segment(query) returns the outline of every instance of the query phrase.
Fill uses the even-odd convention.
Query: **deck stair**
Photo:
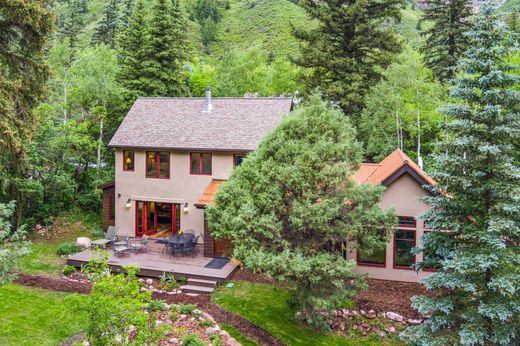
[[[188,284],[180,288],[187,293],[212,293],[217,285],[217,281],[213,280],[202,279],[192,278],[188,278],[187,283]]]

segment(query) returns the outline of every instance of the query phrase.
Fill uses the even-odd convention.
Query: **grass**
[[[245,336],[238,331],[232,326],[227,324],[220,324],[221,328],[226,331],[234,338],[244,346],[258,346],[258,344],[254,341]]]
[[[321,334],[296,323],[293,318],[295,311],[291,310],[287,303],[289,296],[288,290],[274,285],[244,282],[234,282],[234,288],[219,287],[212,295],[212,301],[230,311],[238,314],[268,331],[280,340],[292,346],[320,345],[324,346],[375,345],[402,345],[394,338],[383,338],[373,335],[365,337],[352,333],[347,336],[343,336],[331,334]]]
[[[71,311],[64,300],[67,294],[20,286],[13,284],[8,284],[0,288],[0,341],[0,345],[9,346],[38,345],[42,346],[51,345],[60,345],[63,340],[81,331],[83,326],[86,322],[86,316]]]
[[[34,275],[58,275],[64,267],[66,260],[57,254],[57,249],[62,243],[67,242],[74,241],[77,237],[84,236],[92,237],[92,231],[100,227],[101,217],[96,214],[86,214],[77,211],[73,212],[68,212],[61,215],[57,218],[51,235],[47,236],[41,236],[33,233],[29,238],[32,242],[31,253],[23,258],[21,262],[21,272]]]

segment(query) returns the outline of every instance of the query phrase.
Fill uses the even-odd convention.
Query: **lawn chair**
[[[191,239],[186,243],[184,245],[182,248],[182,254],[193,254],[196,250],[197,243],[198,241],[198,237],[195,237]]]
[[[131,239],[129,243],[130,251],[135,251],[133,252],[137,253],[142,251],[147,252],[148,239],[146,235],[142,236],[144,237],[139,238],[135,238]]]
[[[130,254],[130,248],[129,237],[123,237],[123,240],[119,240],[114,243],[113,251],[114,249],[114,255],[117,256],[126,254]]]
[[[116,241],[117,239],[117,233],[119,228],[115,226],[109,226],[106,233],[105,234],[104,238],[95,240],[91,242],[91,249],[93,249],[99,247],[105,248],[108,245]]]

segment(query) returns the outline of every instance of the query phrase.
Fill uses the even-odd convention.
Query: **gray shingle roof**
[[[290,112],[292,103],[292,98],[214,98],[212,100],[213,110],[208,113],[203,113],[204,103],[204,98],[138,98],[119,127],[108,146],[114,147],[153,148],[168,149],[215,150],[245,151],[255,150],[260,142],[267,132],[278,124],[283,116]]]

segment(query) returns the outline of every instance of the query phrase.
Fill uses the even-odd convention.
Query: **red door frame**
[[[149,233],[148,226],[148,203],[156,203],[158,202],[142,201],[136,201],[135,207],[136,211],[135,218],[135,236],[140,237],[145,234],[150,235],[157,233],[157,212],[154,213],[154,233]],[[176,228],[177,210],[177,203],[170,203],[171,207],[172,218],[171,223],[172,221],[171,231],[174,236],[177,232]],[[139,230],[139,203],[142,203],[141,216],[141,222],[142,226],[141,233]]]

